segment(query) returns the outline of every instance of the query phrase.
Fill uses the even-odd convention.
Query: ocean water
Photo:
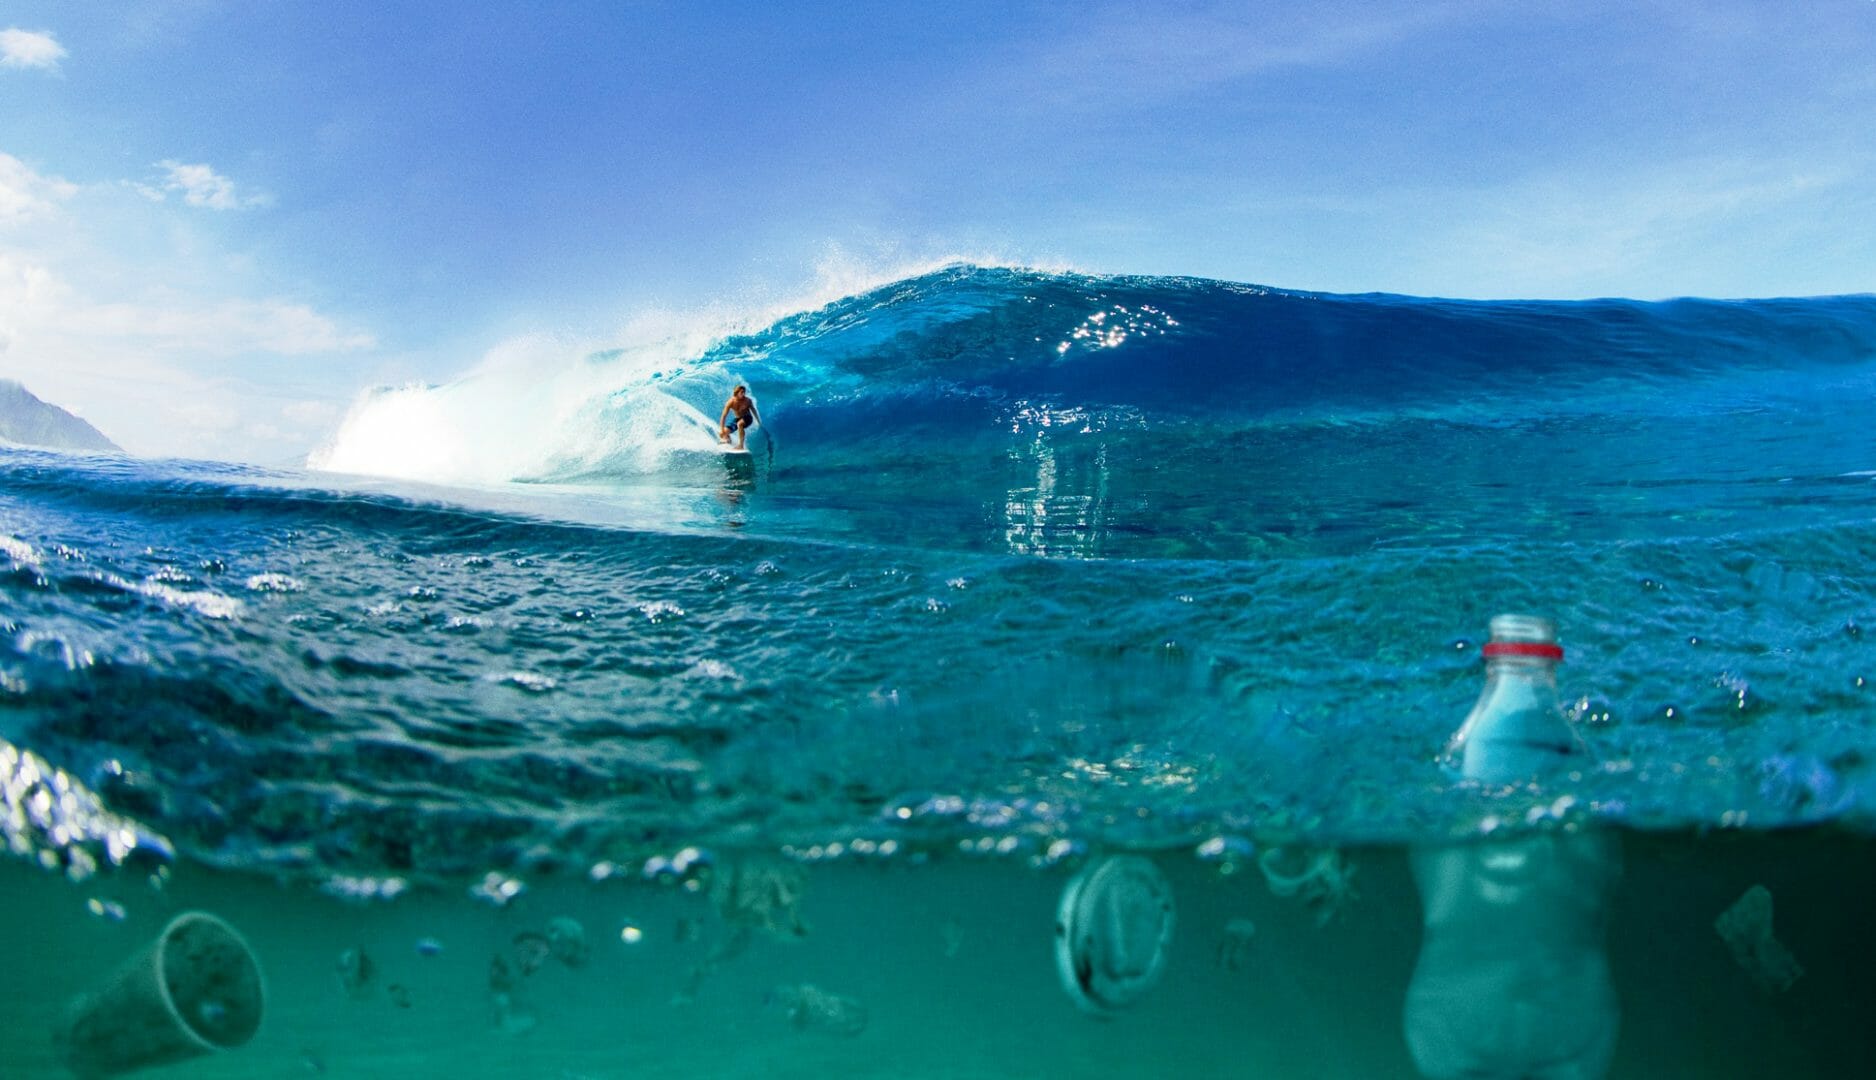
[[[1082,276],[957,265],[773,319],[662,332],[607,349],[499,355],[450,383],[369,392],[303,470],[0,449],[0,768],[7,834],[0,886],[13,977],[0,991],[0,1076],[60,1076],[51,1034],[67,1005],[186,910],[212,911],[246,936],[267,980],[266,1016],[249,1044],[167,1067],[165,1075],[215,1077],[1415,1077],[1402,1014],[1423,931],[1409,851],[1605,834],[1620,844],[1603,941],[1621,1017],[1610,1077],[1855,1076],[1876,1068],[1868,972],[1876,962],[1876,634],[1876,299],[1549,303],[1308,294],[1196,279]],[[1566,652],[1558,687],[1589,756],[1565,774],[1501,789],[1455,779],[1438,757],[1479,691],[1486,621],[1511,610],[1554,619]],[[1106,1017],[1078,1008],[1055,970],[1057,899],[1078,873],[1122,852],[1152,859],[1178,910],[1158,984]],[[763,412],[746,456],[721,454],[710,425],[739,381]],[[1744,944],[1715,921],[1754,894],[1772,905]],[[1481,957],[1518,957],[1520,941],[1488,941]],[[1493,1076],[1577,1075],[1508,1065]]]

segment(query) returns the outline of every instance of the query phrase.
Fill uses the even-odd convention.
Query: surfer
[[[732,425],[739,435],[737,449],[745,449],[748,430],[754,423],[760,423],[760,415],[756,408],[754,399],[748,396],[745,385],[737,385],[723,408],[719,421],[719,441],[728,444]],[[731,419],[732,413],[735,417],[733,425]]]

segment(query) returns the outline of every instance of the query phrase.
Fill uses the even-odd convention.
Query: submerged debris
[[[719,869],[712,882],[710,896],[720,916],[731,927],[761,930],[779,937],[804,937],[810,929],[801,916],[800,907],[806,889],[806,872],[797,865],[762,859],[751,859]]]
[[[941,925],[940,932],[943,945],[943,954],[946,959],[952,959],[959,955],[963,944],[965,933],[963,926],[955,917],[947,917]]]
[[[1293,859],[1291,849],[1273,846],[1258,854],[1257,865],[1273,894],[1280,897],[1297,897],[1314,912],[1318,926],[1326,926],[1356,894],[1352,884],[1356,869],[1337,848],[1307,848]]]
[[[865,1006],[855,999],[823,990],[811,984],[777,986],[767,994],[766,1004],[779,1008],[787,1021],[796,1031],[809,1031],[849,1037],[859,1035],[867,1027],[868,1015]]]
[[[559,916],[549,921],[546,927],[545,936],[553,956],[569,967],[582,967],[591,955],[585,931],[581,923],[571,917]]]
[[[359,997],[368,992],[376,972],[376,965],[360,946],[341,951],[336,964],[336,970],[342,986],[348,995]]]
[[[515,970],[503,956],[496,954],[491,957],[488,980],[488,986],[492,993],[501,994],[512,990],[517,984]]]
[[[1804,973],[1804,969],[1789,950],[1773,936],[1773,897],[1764,885],[1755,884],[1715,920],[1714,928],[1736,961],[1760,990],[1768,994],[1778,994],[1789,990]]]
[[[545,935],[531,931],[524,931],[515,935],[512,941],[513,954],[516,967],[523,976],[531,975],[540,969],[553,954],[552,946]]]
[[[500,1033],[512,1036],[523,1035],[533,1030],[538,1025],[538,1016],[534,1009],[521,1001],[514,994],[498,992],[492,995],[495,1024]]]
[[[1058,973],[1065,991],[1083,1010],[1101,1016],[1136,1003],[1157,983],[1166,963],[1176,920],[1171,886],[1151,861],[1137,854],[1105,857],[1087,866],[1068,883],[1059,902],[1055,928],[1055,948]]]
[[[1250,951],[1256,934],[1256,924],[1249,918],[1240,916],[1228,919],[1215,953],[1215,965],[1233,972],[1239,970]]]

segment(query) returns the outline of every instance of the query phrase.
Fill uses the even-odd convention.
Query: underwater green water
[[[504,906],[470,900],[460,886],[421,888],[391,902],[348,903],[303,887],[179,866],[160,889],[133,875],[112,874],[78,885],[12,860],[0,864],[8,980],[0,992],[0,1076],[58,1077],[50,1033],[66,1000],[105,976],[182,909],[217,912],[248,938],[266,974],[266,1018],[251,1044],[148,1074],[190,1078],[409,1077],[496,1078],[782,1077],[981,1078],[1032,1077],[1413,1078],[1401,1032],[1401,1001],[1419,940],[1418,902],[1399,848],[1346,849],[1350,891],[1323,904],[1274,894],[1254,863],[1207,863],[1181,852],[1158,857],[1177,898],[1177,926],[1163,981],[1134,1007],[1107,1018],[1081,1013],[1056,980],[1050,930],[1067,870],[1039,871],[1002,860],[961,857],[915,864],[801,866],[798,918],[806,933],[756,928],[739,944],[736,923],[702,890],[639,881],[541,880]],[[1876,887],[1876,845],[1835,831],[1624,836],[1624,876],[1612,900],[1608,945],[1623,1017],[1611,1078],[1851,1077],[1876,1069],[1876,994],[1867,975],[1876,965],[1868,899]],[[1760,988],[1713,929],[1714,919],[1755,884],[1776,898],[1775,932],[1805,973],[1783,992]],[[506,1011],[490,991],[491,960],[516,957],[515,940],[564,915],[585,928],[591,953],[579,968],[551,959],[516,982]],[[775,990],[808,984],[863,1005],[866,1024],[854,1034],[796,1028],[775,999]],[[346,950],[361,950],[373,960],[373,978],[349,990],[338,969]],[[92,914],[92,899],[123,904],[122,920]]]

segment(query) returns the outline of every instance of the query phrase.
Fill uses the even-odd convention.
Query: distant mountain
[[[63,409],[40,400],[16,381],[0,379],[0,441],[29,446],[55,449],[122,452],[120,448],[90,424]]]

